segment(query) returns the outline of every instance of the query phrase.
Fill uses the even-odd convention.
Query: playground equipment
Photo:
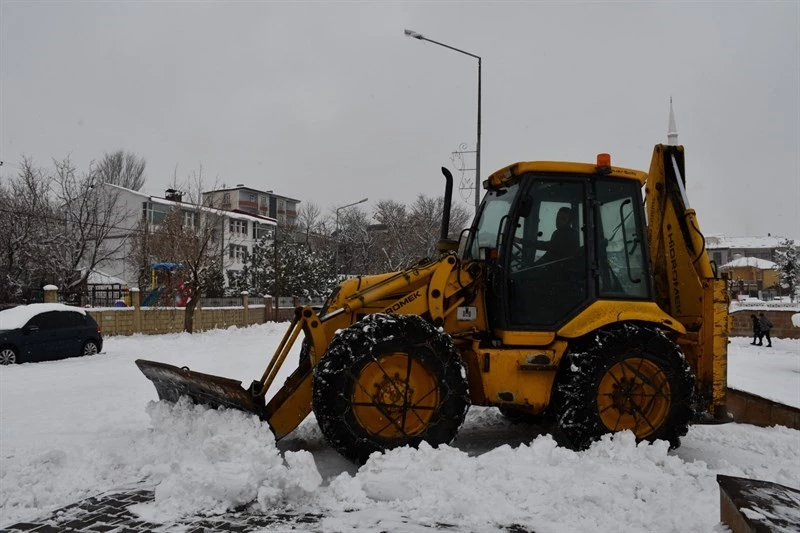
[[[184,307],[189,299],[190,295],[188,288],[184,284],[182,276],[182,265],[178,263],[172,263],[162,262],[152,264],[150,268],[150,284],[151,290],[145,297],[142,302],[142,306],[152,306],[160,304],[166,306]]]

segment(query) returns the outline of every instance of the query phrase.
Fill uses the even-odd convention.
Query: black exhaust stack
[[[441,167],[442,174],[444,175],[446,182],[443,206],[443,210],[439,248],[440,252],[444,253],[450,250],[457,250],[458,246],[458,241],[448,239],[453,183],[453,177],[450,171],[445,167]]]

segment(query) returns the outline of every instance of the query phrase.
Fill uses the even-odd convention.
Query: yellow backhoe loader
[[[237,381],[156,362],[137,360],[140,370],[154,383],[161,399],[175,401],[183,394],[200,403],[246,410],[268,422],[278,440],[291,432],[313,411],[329,444],[351,460],[364,462],[371,452],[407,445],[448,443],[456,436],[470,405],[495,406],[512,418],[538,417],[548,422],[559,441],[574,449],[584,449],[605,433],[631,430],[639,440],[665,439],[676,448],[691,422],[727,421],[725,406],[727,342],[729,326],[727,288],[710,261],[695,216],[686,199],[683,146],[656,145],[649,173],[612,166],[608,154],[599,154],[596,164],[555,162],[519,162],[495,172],[482,184],[486,192],[475,221],[459,242],[447,240],[452,178],[445,168],[446,188],[440,256],[399,272],[357,277],[341,283],[319,312],[310,307],[297,307],[293,321],[260,379],[246,389]],[[304,336],[299,366],[270,400],[265,395],[301,332]]]

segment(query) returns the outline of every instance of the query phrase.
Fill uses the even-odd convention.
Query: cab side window
[[[650,298],[649,271],[644,249],[645,238],[643,217],[640,210],[637,195],[641,194],[638,183],[618,182],[598,182],[596,191],[598,203],[597,217],[598,247],[598,291],[601,298],[630,298],[637,299]]]

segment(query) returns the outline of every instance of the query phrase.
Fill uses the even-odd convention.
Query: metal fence
[[[123,290],[122,286],[102,287],[90,286],[88,292],[86,304],[92,307],[106,307],[127,306],[131,303],[129,299],[128,292]]]
[[[243,299],[241,295],[237,296],[225,297],[203,297],[201,303],[204,308],[225,307],[243,307]],[[250,304],[258,303],[262,303],[250,298]]]

